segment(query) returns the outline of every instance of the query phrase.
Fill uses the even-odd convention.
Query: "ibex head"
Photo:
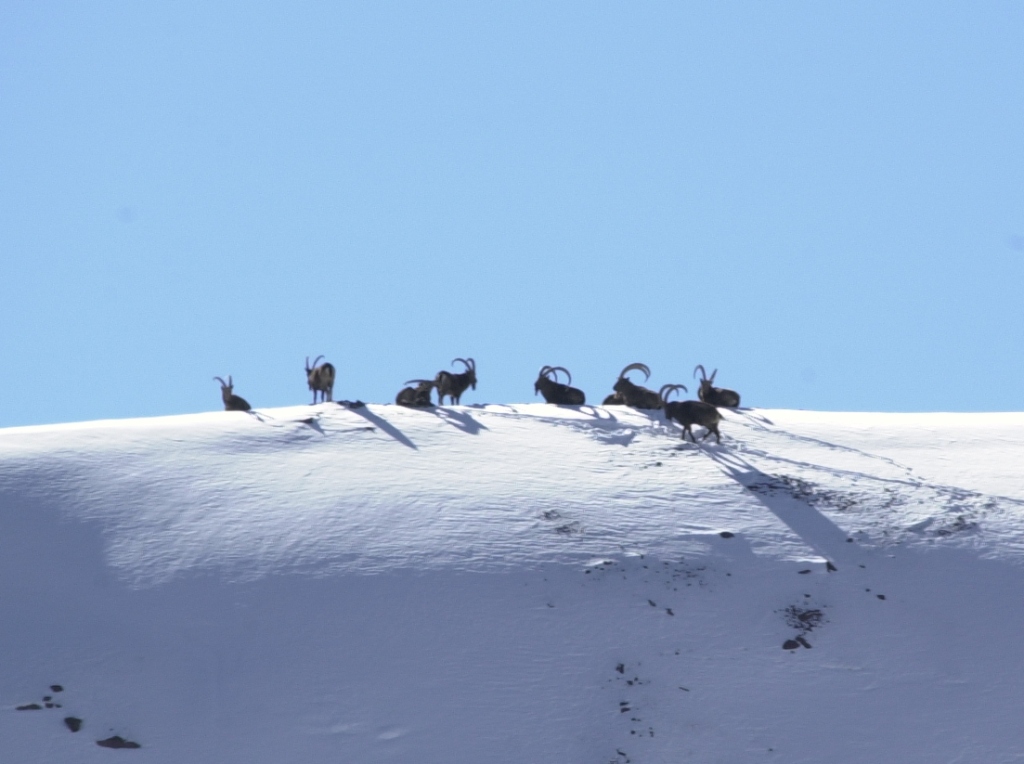
[[[542,380],[552,381],[557,383],[557,374],[559,371],[564,372],[567,378],[567,384],[571,384],[572,379],[569,371],[563,367],[546,366],[542,367],[539,373],[538,378],[535,384],[535,395],[539,394]]]
[[[466,370],[464,373],[468,375],[468,379],[472,389],[476,390],[476,383],[477,383],[475,362],[473,358],[464,359],[462,358],[454,358],[451,363],[453,365],[457,362],[461,362],[464,366]]]
[[[626,376],[630,371],[635,370],[641,371],[645,376],[645,382],[650,376],[650,369],[645,364],[639,363],[634,363],[627,366],[621,371],[619,376],[613,386],[613,391],[626,394],[637,389],[633,382]]]
[[[683,384],[666,384],[661,387],[659,391],[659,396],[664,404],[668,404],[668,397],[674,392],[681,390],[688,392],[688,390]]]
[[[311,366],[308,356],[306,358],[305,370],[308,376],[317,369],[317,362],[325,356],[319,355],[313,362]]]
[[[230,374],[227,383],[220,376],[215,376],[213,379],[221,384],[222,392],[222,396],[226,404],[229,401],[233,392],[233,386],[232,377]]]

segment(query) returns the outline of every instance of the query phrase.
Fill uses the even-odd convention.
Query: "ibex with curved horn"
[[[686,433],[690,434],[691,439],[696,444],[696,439],[691,429],[694,424],[707,428],[702,440],[706,439],[712,432],[716,438],[716,442],[720,443],[720,432],[718,426],[722,416],[713,405],[700,401],[668,401],[668,397],[674,392],[680,389],[688,391],[684,385],[672,384],[666,384],[659,390],[659,396],[663,403],[663,407],[666,418],[677,422],[683,427],[682,440],[686,440]]]
[[[715,369],[710,378],[707,378],[705,368],[701,365],[697,365],[694,370],[694,379],[699,368],[701,373],[700,388],[697,394],[700,400],[715,406],[734,408],[740,406],[740,396],[736,391],[712,386],[718,369]]]
[[[397,394],[395,401],[397,405],[416,408],[424,408],[432,406],[431,395],[431,391],[435,385],[435,380],[413,379],[403,384],[409,385],[416,384],[416,387],[406,387]]]
[[[557,382],[558,371],[564,372],[567,377],[567,382],[571,383],[571,375],[568,370],[562,367],[543,366],[535,383],[535,396],[538,392],[544,396],[546,403],[564,405],[585,405],[585,395],[582,390]]]
[[[449,397],[453,405],[458,405],[462,394],[470,387],[475,390],[477,381],[475,362],[473,358],[455,358],[451,363],[461,362],[465,366],[465,371],[461,373],[453,373],[443,370],[437,373],[434,383],[438,393],[438,405],[443,405],[445,396]]]
[[[220,376],[212,378],[221,384],[221,390],[225,411],[250,411],[251,407],[249,403],[242,397],[233,394],[233,381],[230,374],[227,383]]]
[[[310,365],[307,355],[305,367],[309,389],[313,391],[313,404],[317,403],[317,394],[320,393],[321,402],[332,401],[333,387],[336,375],[335,367],[327,362],[317,366],[318,361],[325,356],[320,355]]]
[[[621,398],[621,402],[632,407],[640,409],[661,409],[663,404],[658,393],[634,383],[626,376],[631,369],[641,371],[645,376],[645,382],[650,376],[650,369],[643,363],[633,363],[624,368],[613,386],[613,390]]]

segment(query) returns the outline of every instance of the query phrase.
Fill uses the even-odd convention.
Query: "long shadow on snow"
[[[808,503],[788,494],[766,491],[762,488],[776,483],[775,477],[761,471],[733,453],[724,453],[716,450],[704,449],[705,453],[717,464],[724,473],[745,488],[795,533],[808,545],[828,560],[841,563],[854,562],[858,552],[847,541],[848,535],[827,517]]]
[[[479,434],[479,431],[489,429],[476,420],[467,412],[461,412],[439,406],[429,410],[441,420],[451,425],[464,432],[474,435]]]
[[[415,450],[419,448],[406,436],[399,430],[384,419],[376,415],[369,411],[369,407],[364,405],[357,408],[345,408],[345,410],[353,414],[359,415],[388,435],[404,445]]]

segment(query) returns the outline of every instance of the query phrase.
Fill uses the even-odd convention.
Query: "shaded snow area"
[[[722,445],[686,444],[659,415],[620,407],[488,406],[417,410],[327,405],[0,430],[0,762],[215,764],[406,763],[568,764],[974,762],[1024,762],[1024,414],[849,414],[756,410],[724,413]]]

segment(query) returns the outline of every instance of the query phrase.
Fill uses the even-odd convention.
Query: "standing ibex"
[[[213,379],[220,382],[223,402],[226,411],[250,411],[250,405],[244,398],[233,394],[233,382],[230,374],[227,383],[221,377],[214,377]]]
[[[417,384],[417,387],[406,387],[397,394],[395,401],[397,405],[416,408],[424,408],[432,406],[431,397],[431,391],[435,384],[433,380],[414,379],[406,382],[406,385]]]
[[[697,395],[701,401],[717,406],[735,408],[740,405],[740,396],[736,391],[712,386],[717,372],[717,368],[708,379],[703,365],[697,365],[694,370],[694,379],[699,368],[701,375],[700,388]]]
[[[547,403],[563,405],[585,405],[585,395],[583,391],[557,381],[557,372],[562,371],[567,375],[567,382],[571,383],[571,375],[568,370],[563,367],[543,366],[535,383],[535,394],[541,393]]]
[[[320,355],[310,364],[307,355],[305,368],[309,389],[313,391],[313,404],[317,403],[317,393],[320,392],[321,402],[332,401],[333,387],[336,375],[334,366],[328,362],[318,366],[317,362],[325,356]]]
[[[437,375],[434,382],[438,395],[438,405],[443,405],[445,396],[449,397],[453,405],[459,405],[462,394],[470,387],[475,390],[477,381],[475,362],[473,358],[455,358],[451,363],[461,362],[465,366],[465,371],[457,374],[442,370]]]
[[[668,397],[671,393],[680,389],[687,391],[685,385],[666,384],[659,390],[659,396],[663,403],[663,407],[666,418],[677,422],[683,427],[682,440],[686,439],[687,432],[695,444],[696,440],[691,428],[695,424],[705,427],[707,431],[701,439],[705,439],[714,432],[716,443],[720,443],[720,433],[718,425],[721,420],[721,415],[713,405],[700,401],[668,401]]]
[[[645,382],[650,376],[650,369],[643,363],[633,363],[624,368],[613,386],[613,390],[620,398],[623,404],[640,409],[662,409],[662,401],[658,394],[651,390],[635,384],[626,377],[627,372],[636,369],[645,374]]]

